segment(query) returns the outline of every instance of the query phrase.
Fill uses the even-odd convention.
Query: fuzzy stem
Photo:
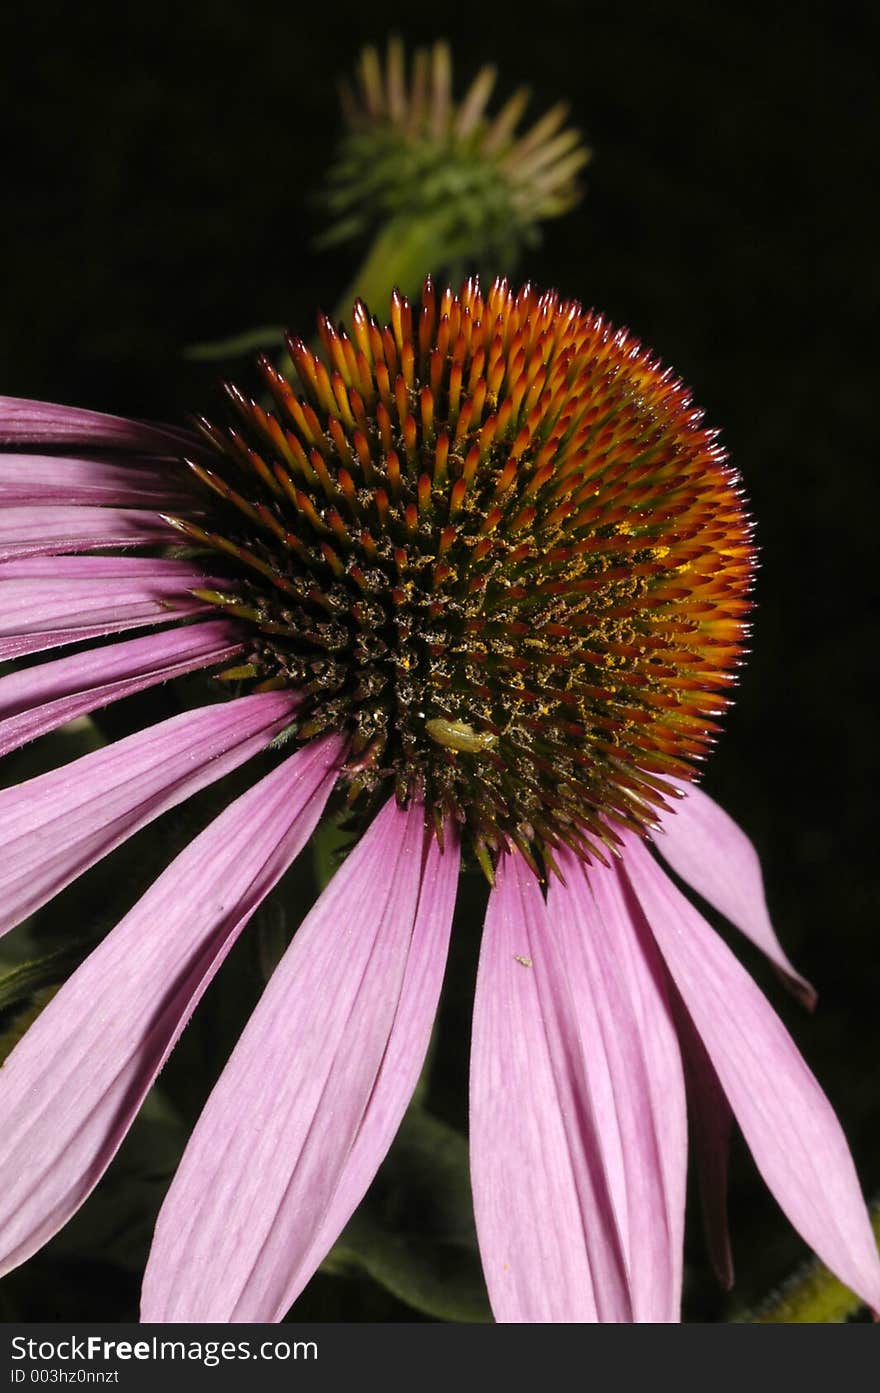
[[[805,1265],[762,1305],[754,1311],[740,1316],[739,1320],[751,1323],[842,1323],[864,1305],[860,1298],[847,1288],[818,1261],[814,1260]],[[880,1198],[870,1206],[871,1221],[875,1237],[880,1245]]]

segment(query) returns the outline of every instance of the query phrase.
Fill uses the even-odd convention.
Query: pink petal
[[[0,502],[4,505],[84,505],[151,508],[165,511],[189,498],[183,466],[176,463],[157,464],[120,462],[118,458],[70,458],[45,455],[0,453]]]
[[[696,785],[678,784],[684,798],[675,801],[670,810],[661,815],[662,832],[655,836],[656,848],[676,873],[698,894],[749,938],[770,959],[788,985],[810,1010],[816,1005],[816,990],[796,970],[782,949],[769,918],[759,858],[752,843],[728,814]]]
[[[25,1260],[67,1221],[94,1187],[118,1148],[145,1095],[200,998],[243,927],[306,842],[318,820],[334,782],[343,747],[336,737],[306,746],[229,807],[174,862],[53,998],[0,1070],[0,1109],[5,1120],[0,1152],[0,1272]]]
[[[281,1319],[368,1185],[396,1129],[423,1060],[436,1003],[454,901],[457,855],[432,848],[420,807],[402,813],[392,800],[385,806],[309,914],[279,966],[203,1112],[160,1214],[144,1284],[142,1319],[149,1321],[244,1321]]]
[[[488,908],[481,947],[474,1012],[471,1063],[471,1171],[476,1223],[487,1286],[496,1320],[507,1322],[630,1321],[633,1317],[627,1270],[626,1242],[616,1218],[613,1198],[602,1163],[601,1123],[587,1079],[577,1009],[565,974],[572,929],[551,921],[536,880],[517,853],[502,858]],[[584,1033],[597,1038],[594,1020],[586,1020]]]
[[[243,650],[234,625],[220,620],[173,629],[88,651],[12,673],[0,679],[0,756],[71,720],[110,703],[181,674],[231,660]]]
[[[655,864],[645,846],[629,837],[624,855],[627,875],[763,1177],[790,1221],[825,1264],[873,1308],[880,1309],[880,1261],[850,1153],[836,1116],[786,1030],[752,980],[716,934]]]
[[[80,506],[8,506],[0,509],[0,562],[19,557],[142,545],[160,541],[168,542],[174,534],[158,513],[128,509]]]
[[[595,1163],[603,1169],[626,1254],[633,1320],[641,1322],[679,1321],[680,1309],[687,1167],[687,1120],[683,1069],[666,986],[665,971],[653,940],[630,915],[615,870],[592,865],[588,871],[574,854],[564,850],[557,859],[568,884],[551,883],[546,906],[560,966],[555,992],[569,996],[564,1009],[574,1025],[584,1089],[589,1093],[595,1125]],[[543,978],[536,964],[539,995]]]
[[[460,866],[460,852],[454,829],[447,827],[442,854],[432,837],[426,856],[418,909],[399,1002],[388,1043],[361,1125],[310,1253],[302,1260],[287,1302],[294,1300],[328,1252],[361,1201],[396,1134],[419,1079],[427,1052],[444,976]]]
[[[193,597],[192,589],[218,584],[192,563],[140,557],[75,557],[31,558],[7,562],[0,567],[0,661],[132,628],[154,625],[211,608]]]
[[[94,447],[154,454],[176,454],[199,446],[198,438],[190,432],[171,427],[135,421],[78,408],[13,397],[0,397],[0,443],[18,445],[23,444]]]
[[[0,933],[10,930],[105,855],[159,815],[246,761],[292,722],[297,703],[295,694],[283,691],[249,696],[184,713],[16,786],[0,791]]]

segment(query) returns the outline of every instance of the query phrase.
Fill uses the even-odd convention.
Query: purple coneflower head
[[[397,296],[384,329],[357,303],[349,334],[322,320],[323,358],[290,341],[299,390],[264,362],[272,412],[230,389],[236,423],[193,435],[36,403],[2,403],[0,654],[11,658],[141,628],[146,631],[0,677],[0,750],[8,750],[76,716],[185,672],[212,670],[229,699],[191,710],[0,794],[2,928],[11,928],[150,820],[283,738],[275,766],[193,840],[51,1000],[0,1071],[0,1262],[8,1270],[63,1226],[99,1180],[204,990],[251,916],[307,842],[335,789],[361,830],[356,844],[293,938],[202,1113],[161,1210],[144,1284],[144,1320],[281,1320],[356,1209],[394,1137],[422,1067],[439,998],[462,857],[477,860],[492,883],[480,954],[471,1057],[471,1171],[479,1243],[493,1312],[504,1321],[666,1321],[679,1319],[689,1106],[710,1244],[723,1280],[732,1279],[724,1205],[726,1148],[733,1115],[780,1206],[823,1260],[870,1305],[880,1308],[880,1264],[848,1148],[831,1108],[769,1004],[721,940],[662,870],[653,852],[760,947],[805,1001],[813,994],[785,957],[768,919],[756,854],[743,833],[689,779],[713,736],[742,647],[753,553],[737,480],[683,388],[627,335],[558,296],[468,283],[459,296],[426,283],[419,311]]]
[[[670,776],[687,778],[711,736],[741,646],[752,562],[750,531],[733,473],[681,386],[629,338],[573,303],[496,283],[484,300],[475,281],[439,297],[428,281],[418,314],[395,294],[384,331],[356,304],[350,338],[320,320],[327,365],[296,339],[288,343],[304,397],[261,359],[275,414],[228,389],[239,422],[229,431],[201,423],[211,459],[188,464],[198,489],[191,509],[168,519],[226,578],[224,589],[198,588],[194,594],[240,622],[248,658],[232,670],[238,679],[299,695],[298,738],[342,729],[352,742],[345,772],[349,801],[423,803],[439,831],[454,823],[487,871],[512,844],[540,875],[565,843],[589,858],[654,821]]]

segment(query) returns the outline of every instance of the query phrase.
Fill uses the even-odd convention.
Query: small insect
[[[498,737],[490,732],[477,732],[465,721],[434,718],[426,722],[425,728],[431,739],[447,748],[464,753],[478,753],[489,749],[496,744]]]
[[[523,966],[529,968],[531,968],[533,964],[530,957],[519,955],[514,955],[514,960]]]
[[[273,738],[270,743],[269,748],[273,750],[278,750],[284,747],[297,736],[299,729],[299,724],[294,722]]]

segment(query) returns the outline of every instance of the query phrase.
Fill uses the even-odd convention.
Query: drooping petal
[[[656,865],[645,846],[628,837],[625,856],[626,873],[760,1171],[788,1219],[829,1268],[871,1306],[880,1310],[880,1261],[848,1146],[833,1110],[788,1033],[766,999],[723,942]]]
[[[470,1100],[470,1156],[475,1218],[488,1291],[496,1319],[507,1322],[631,1321],[633,1317],[628,1278],[626,1250],[604,1168],[598,1130],[600,1122],[586,1077],[579,1025],[556,936],[563,933],[549,915],[536,880],[518,854],[502,858],[490,899],[481,946],[473,1022]]]
[[[655,836],[656,848],[671,867],[687,884],[763,951],[787,984],[810,1010],[815,1006],[816,993],[811,984],[798,973],[787,957],[776,935],[768,913],[759,858],[752,843],[729,815],[696,785],[679,784],[683,797],[673,803],[671,809],[661,815],[662,832]]]
[[[370,1181],[393,1136],[424,1058],[439,987],[452,913],[458,856],[431,846],[420,807],[402,812],[392,800],[380,813],[307,917],[269,984],[203,1112],[160,1214],[144,1284],[142,1319],[151,1321],[279,1320],[319,1262]]]
[[[0,501],[4,506],[21,505],[92,505],[167,510],[191,498],[182,466],[149,462],[121,462],[117,459],[0,453]]]
[[[332,737],[302,749],[235,802],[188,846],[52,999],[0,1070],[0,1108],[4,1121],[0,1146],[0,1273],[24,1261],[70,1218],[97,1182],[117,1150],[146,1093],[207,986],[249,918],[294,859],[316,825],[333,784],[343,748],[341,739]]]
[[[175,534],[158,513],[142,510],[100,507],[51,505],[47,506],[10,506],[0,509],[0,562],[20,557],[136,546],[171,540]]]
[[[7,562],[0,567],[0,661],[133,628],[159,624],[211,608],[190,593],[200,586],[216,587],[217,582],[189,562],[131,556],[119,557],[74,556],[55,558],[29,558]]]
[[[580,1066],[595,1120],[596,1163],[604,1173],[625,1250],[634,1321],[678,1321],[680,1312],[687,1163],[687,1121],[683,1068],[662,965],[655,943],[628,911],[615,870],[596,865],[587,870],[574,854],[565,850],[556,858],[567,884],[551,883],[546,904],[549,918],[559,975],[552,984],[557,996],[564,994],[580,1056]],[[544,979],[536,966],[539,994]]]
[[[0,933],[11,929],[105,855],[159,815],[227,773],[267,746],[291,721],[298,701],[294,693],[282,691],[252,695],[181,714],[16,786],[0,791]]]
[[[678,993],[671,988],[670,1002],[678,1033],[685,1073],[688,1107],[694,1144],[705,1239],[710,1260],[723,1290],[729,1290],[733,1286],[734,1272],[727,1213],[727,1181],[730,1144],[733,1119],[731,1109],[705,1048]]]
[[[27,399],[0,396],[0,444],[24,445],[28,444],[67,447],[81,446],[162,455],[177,454],[183,449],[190,450],[199,445],[198,438],[190,432],[173,427],[134,421],[84,409]]]
[[[169,630],[88,651],[0,677],[0,756],[71,720],[127,696],[185,673],[233,659],[241,650],[241,643],[234,626],[221,619]]]

